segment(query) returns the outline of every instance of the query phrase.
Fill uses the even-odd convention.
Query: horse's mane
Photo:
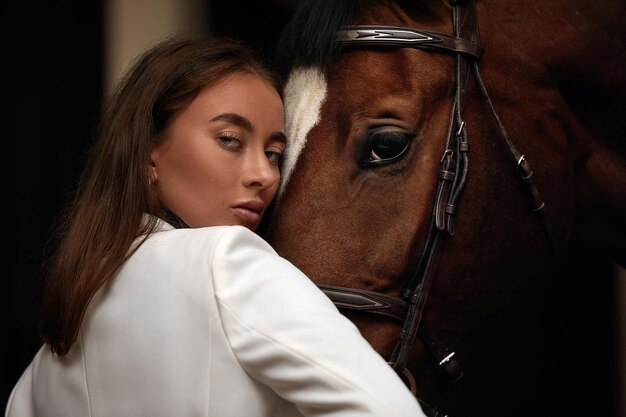
[[[327,1],[313,0],[305,0],[298,8],[289,22],[284,28],[278,41],[277,58],[278,67],[285,76],[291,68],[298,67],[315,66],[324,69],[328,67],[340,53],[341,46],[338,42],[334,42],[334,33],[340,26],[353,24],[360,12],[366,7],[370,0],[331,0]]]

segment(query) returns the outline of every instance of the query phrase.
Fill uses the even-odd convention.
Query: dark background
[[[5,155],[10,161],[10,217],[11,239],[4,243],[10,247],[11,274],[3,278],[4,305],[7,309],[2,367],[2,387],[0,409],[4,409],[10,391],[40,345],[36,330],[41,274],[39,267],[44,246],[49,230],[77,177],[85,150],[90,143],[103,96],[103,45],[104,39],[103,0],[75,1],[11,1],[3,3],[5,21],[11,21],[3,29],[8,50],[3,60],[9,92],[4,108],[10,108],[8,118],[10,151]],[[553,349],[559,351],[558,360],[545,376],[553,395],[545,408],[561,411],[556,415],[618,417],[618,399],[626,393],[618,388],[617,315],[617,279],[604,257],[582,249],[572,251],[572,266],[567,270],[562,290],[565,300],[559,308],[565,323],[554,331],[560,336]],[[278,1],[256,2],[232,0],[212,2],[206,18],[207,32],[243,38],[269,54],[281,29],[297,5],[297,1]]]

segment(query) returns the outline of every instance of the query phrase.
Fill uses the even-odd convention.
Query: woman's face
[[[285,146],[283,105],[280,97],[274,88],[263,79],[251,74],[238,73],[229,76],[212,86],[204,89],[173,121],[166,131],[163,143],[151,151],[151,178],[155,183],[161,204],[175,214],[190,227],[198,227],[222,225],[241,225],[255,230],[278,188],[280,178],[279,160]]]

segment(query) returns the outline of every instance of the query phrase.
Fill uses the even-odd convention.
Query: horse
[[[464,0],[371,1],[341,0],[301,3],[283,31],[277,47],[286,80],[284,92],[288,146],[282,163],[283,175],[278,198],[259,232],[284,256],[312,278],[406,382],[429,416],[550,415],[544,403],[558,379],[542,381],[556,354],[548,343],[559,318],[552,309],[571,247],[591,247],[626,267],[626,98],[626,8],[621,0],[526,1]]]

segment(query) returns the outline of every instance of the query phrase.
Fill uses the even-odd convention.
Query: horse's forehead
[[[284,154],[281,184],[278,195],[282,195],[294,168],[297,160],[306,143],[308,133],[319,121],[321,107],[326,97],[327,91],[327,84],[324,76],[320,69],[313,67],[296,69],[291,72],[287,81],[284,92],[285,114],[285,126],[288,139],[288,145]]]

